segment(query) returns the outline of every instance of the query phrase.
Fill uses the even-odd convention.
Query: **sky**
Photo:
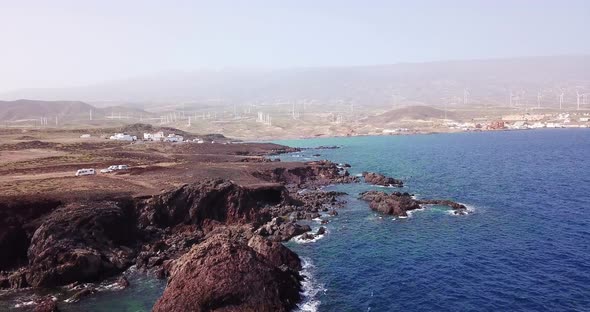
[[[292,0],[205,1],[88,0],[0,0],[0,92],[23,88],[49,88],[84,85],[169,71],[190,71],[202,69],[253,68],[276,68],[389,64],[393,63],[551,55],[590,54],[590,43],[587,32],[590,22],[590,0],[473,0],[469,1],[437,0],[400,1]]]

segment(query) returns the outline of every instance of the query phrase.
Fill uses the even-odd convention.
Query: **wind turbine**
[[[537,108],[540,108],[541,106],[542,93],[541,90],[539,90],[537,96]]]
[[[526,90],[525,90],[520,93],[519,99],[519,101],[521,96],[524,100],[525,111],[529,110],[528,109],[528,102],[526,100]]]
[[[467,102],[467,98],[469,94],[470,96],[470,94],[467,88],[464,88],[463,95],[463,105],[465,106]]]
[[[562,106],[564,98],[564,93],[562,90],[561,93],[559,95],[559,109],[562,110]]]
[[[580,103],[581,95],[578,90],[576,90],[577,102],[577,110],[580,110]]]

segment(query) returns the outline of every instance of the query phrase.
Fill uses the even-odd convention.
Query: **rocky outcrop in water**
[[[365,180],[365,182],[370,184],[382,186],[386,186],[403,187],[403,181],[389,177],[387,177],[381,174],[372,172],[363,172],[362,175]]]
[[[207,235],[203,242],[195,246],[187,253],[177,260],[172,269],[168,284],[162,296],[153,307],[153,312],[196,311],[290,311],[300,299],[300,277],[297,271],[300,267],[297,256],[280,244],[268,242],[246,230],[235,228],[219,228]]]
[[[257,230],[257,234],[258,234],[267,238],[270,240],[278,242],[282,241],[286,241],[294,237],[302,234],[312,230],[308,225],[300,225],[294,221],[286,221],[281,217],[277,217],[272,220],[266,224],[262,226]]]
[[[35,302],[35,306],[33,310],[33,312],[58,312],[60,311],[57,304],[56,300],[53,299],[55,298],[47,297],[43,297]]]
[[[381,213],[398,216],[407,216],[406,212],[420,208],[420,204],[415,200],[413,199],[411,195],[407,193],[395,192],[390,194],[378,191],[368,191],[361,194],[360,198],[368,202],[371,209],[381,212]]]
[[[353,183],[359,181],[358,177],[350,176],[346,170],[336,164],[329,161],[322,160],[322,161],[309,162],[302,166],[292,167],[294,168],[278,167],[264,171],[255,172],[254,176],[270,182],[276,182],[295,186],[301,188],[313,188],[330,184],[341,183]]]
[[[464,205],[448,200],[418,200],[413,198],[411,194],[408,193],[394,192],[390,194],[378,191],[368,191],[360,194],[360,198],[368,202],[371,209],[378,211],[382,213],[397,216],[407,216],[407,211],[409,211],[421,208],[421,205],[441,205],[448,206],[454,210],[458,214],[462,214],[466,213],[467,209]]]

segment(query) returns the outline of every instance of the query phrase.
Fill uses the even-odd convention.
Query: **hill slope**
[[[39,119],[43,117],[50,119],[57,117],[61,120],[89,120],[92,111],[92,119],[103,119],[108,116],[123,117],[132,116],[136,118],[143,116],[144,118],[154,116],[152,114],[140,109],[121,106],[115,106],[102,108],[98,108],[84,102],[76,101],[45,101],[20,99],[15,101],[0,101],[0,121],[14,121],[28,119]]]
[[[431,107],[425,106],[411,106],[402,108],[391,110],[379,115],[373,117],[369,117],[365,120],[369,123],[387,123],[399,121],[404,120],[420,120],[443,119],[445,116],[445,111]],[[446,115],[447,119],[455,119],[457,115],[453,112],[449,112],[447,111]]]
[[[26,100],[9,101],[0,101],[0,120],[7,120],[34,119],[42,117],[53,117],[57,116],[61,117],[68,116],[89,116],[91,110],[97,111],[94,107],[86,103],[78,101],[46,101]]]

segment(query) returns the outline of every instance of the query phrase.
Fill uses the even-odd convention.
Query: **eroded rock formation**
[[[202,243],[195,246],[187,253],[177,260],[172,269],[168,284],[162,296],[155,305],[153,312],[194,311],[290,311],[300,299],[300,277],[297,271],[300,267],[298,257],[281,244],[270,242],[246,230],[238,228],[219,228],[207,235]]]
[[[277,182],[289,185],[294,185],[301,188],[310,187],[308,188],[337,183],[349,183],[358,182],[358,177],[350,176],[346,170],[336,164],[329,161],[322,160],[322,161],[309,162],[304,166],[300,166],[292,168],[278,167],[268,170],[253,173],[255,176],[264,180],[272,182]]]
[[[104,196],[86,200],[66,197],[63,202],[46,200],[30,204],[24,201],[12,204],[0,203],[0,250],[4,256],[0,261],[0,288],[52,287],[70,284],[80,286],[73,298],[77,300],[95,292],[96,288],[83,286],[85,282],[94,282],[119,273],[136,264],[138,269],[152,272],[161,277],[170,276],[170,282],[165,294],[155,307],[160,311],[194,311],[217,309],[221,311],[289,311],[299,299],[301,263],[297,255],[279,243],[310,231],[311,227],[298,224],[297,220],[319,218],[322,212],[336,215],[334,208],[342,205],[341,193],[314,190],[318,186],[359,180],[346,174],[341,167],[329,162],[322,161],[286,168],[281,168],[255,173],[270,183],[242,186],[228,180],[212,179],[186,184],[158,195],[133,198],[124,194],[114,197]],[[311,188],[303,193],[297,185],[304,185]]]
[[[363,172],[362,175],[364,178],[366,183],[382,186],[386,186],[403,187],[403,181],[389,177],[387,177],[381,174],[372,172]]]
[[[448,200],[422,200],[414,199],[412,195],[406,192],[403,193],[399,192],[387,193],[379,191],[368,191],[360,194],[360,198],[368,202],[371,209],[378,211],[382,213],[397,216],[407,216],[407,211],[419,209],[424,205],[441,205],[448,206],[454,210],[458,214],[462,214],[466,213],[467,209],[464,205]]]

